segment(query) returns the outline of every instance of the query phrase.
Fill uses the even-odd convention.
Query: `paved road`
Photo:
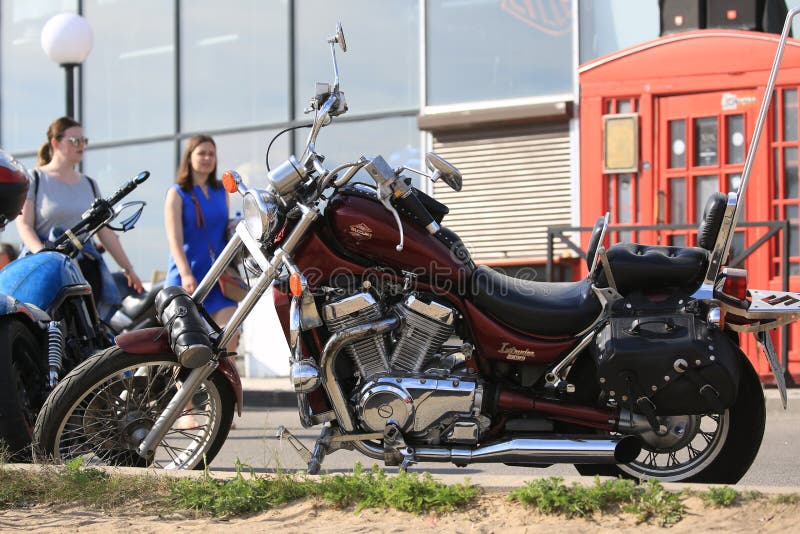
[[[304,464],[288,443],[275,439],[276,428],[280,425],[285,425],[310,448],[318,434],[317,428],[303,429],[299,423],[295,409],[283,408],[272,409],[260,408],[249,408],[243,414],[243,418],[235,418],[237,429],[232,431],[226,443],[212,466],[214,472],[232,472],[238,460],[260,472],[273,471],[277,468],[292,470],[305,469]],[[758,457],[748,473],[739,485],[758,486],[783,486],[800,487],[800,398],[792,398],[789,402],[789,410],[784,412],[775,399],[768,402],[768,421],[764,440]],[[461,468],[448,464],[427,463],[416,466],[415,470],[425,470],[443,478],[462,480],[467,477],[483,485],[515,486],[534,476],[577,476],[577,471],[570,465],[554,466],[546,469],[511,467],[502,465],[476,464]],[[322,469],[331,472],[350,472],[357,461],[368,467],[376,461],[351,451],[337,451],[326,458]]]

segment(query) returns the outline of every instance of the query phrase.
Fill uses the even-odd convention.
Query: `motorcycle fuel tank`
[[[396,221],[391,213],[366,188],[341,190],[331,198],[325,213],[328,224],[336,240],[343,249],[364,262],[411,272],[420,278],[430,281],[431,285],[457,292],[453,284],[468,283],[472,270],[470,258],[462,259],[463,253],[459,254],[412,219],[400,214],[405,237],[403,251],[397,251],[396,247],[400,241],[400,235]]]
[[[10,295],[23,302],[33,304],[43,310],[47,310],[65,286],[88,285],[77,264],[67,256],[53,251],[47,251],[22,257],[7,265],[0,273],[0,293]]]

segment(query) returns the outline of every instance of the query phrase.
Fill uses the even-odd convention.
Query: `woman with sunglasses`
[[[33,172],[35,182],[30,187],[21,214],[17,219],[18,232],[27,250],[34,253],[42,249],[46,240],[50,240],[79,221],[82,214],[101,193],[95,181],[91,178],[78,172],[75,168],[82,160],[88,141],[84,136],[80,123],[68,117],[61,117],[50,125],[47,132],[47,141],[39,148],[37,166]],[[119,292],[104,261],[90,241],[78,257],[78,262],[85,277],[92,287],[99,310],[104,319],[110,317],[120,300]],[[142,292],[142,284],[114,231],[104,226],[97,234],[99,240],[121,268],[127,279],[128,285],[138,292]]]

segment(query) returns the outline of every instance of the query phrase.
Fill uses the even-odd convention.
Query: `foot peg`
[[[414,454],[415,452],[413,448],[406,445],[400,427],[391,419],[384,429],[383,444],[384,442],[384,461],[386,466],[399,466],[400,471],[406,471],[409,466],[416,463]]]

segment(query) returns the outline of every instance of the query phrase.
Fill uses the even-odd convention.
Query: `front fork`
[[[263,253],[260,243],[249,234],[244,222],[238,223],[235,233],[212,265],[209,271],[199,284],[191,298],[197,303],[201,303],[218,281],[222,273],[244,245],[263,271],[226,325],[222,328],[214,344],[214,357],[205,365],[191,370],[181,387],[157,419],[153,426],[137,448],[137,453],[147,459],[153,458],[158,445],[181,414],[188,401],[201,385],[217,368],[219,355],[263,295],[277,277],[284,264],[293,265],[291,255],[320,213],[317,209],[299,205],[302,211],[302,216],[281,247],[277,248],[272,258],[268,259]]]

